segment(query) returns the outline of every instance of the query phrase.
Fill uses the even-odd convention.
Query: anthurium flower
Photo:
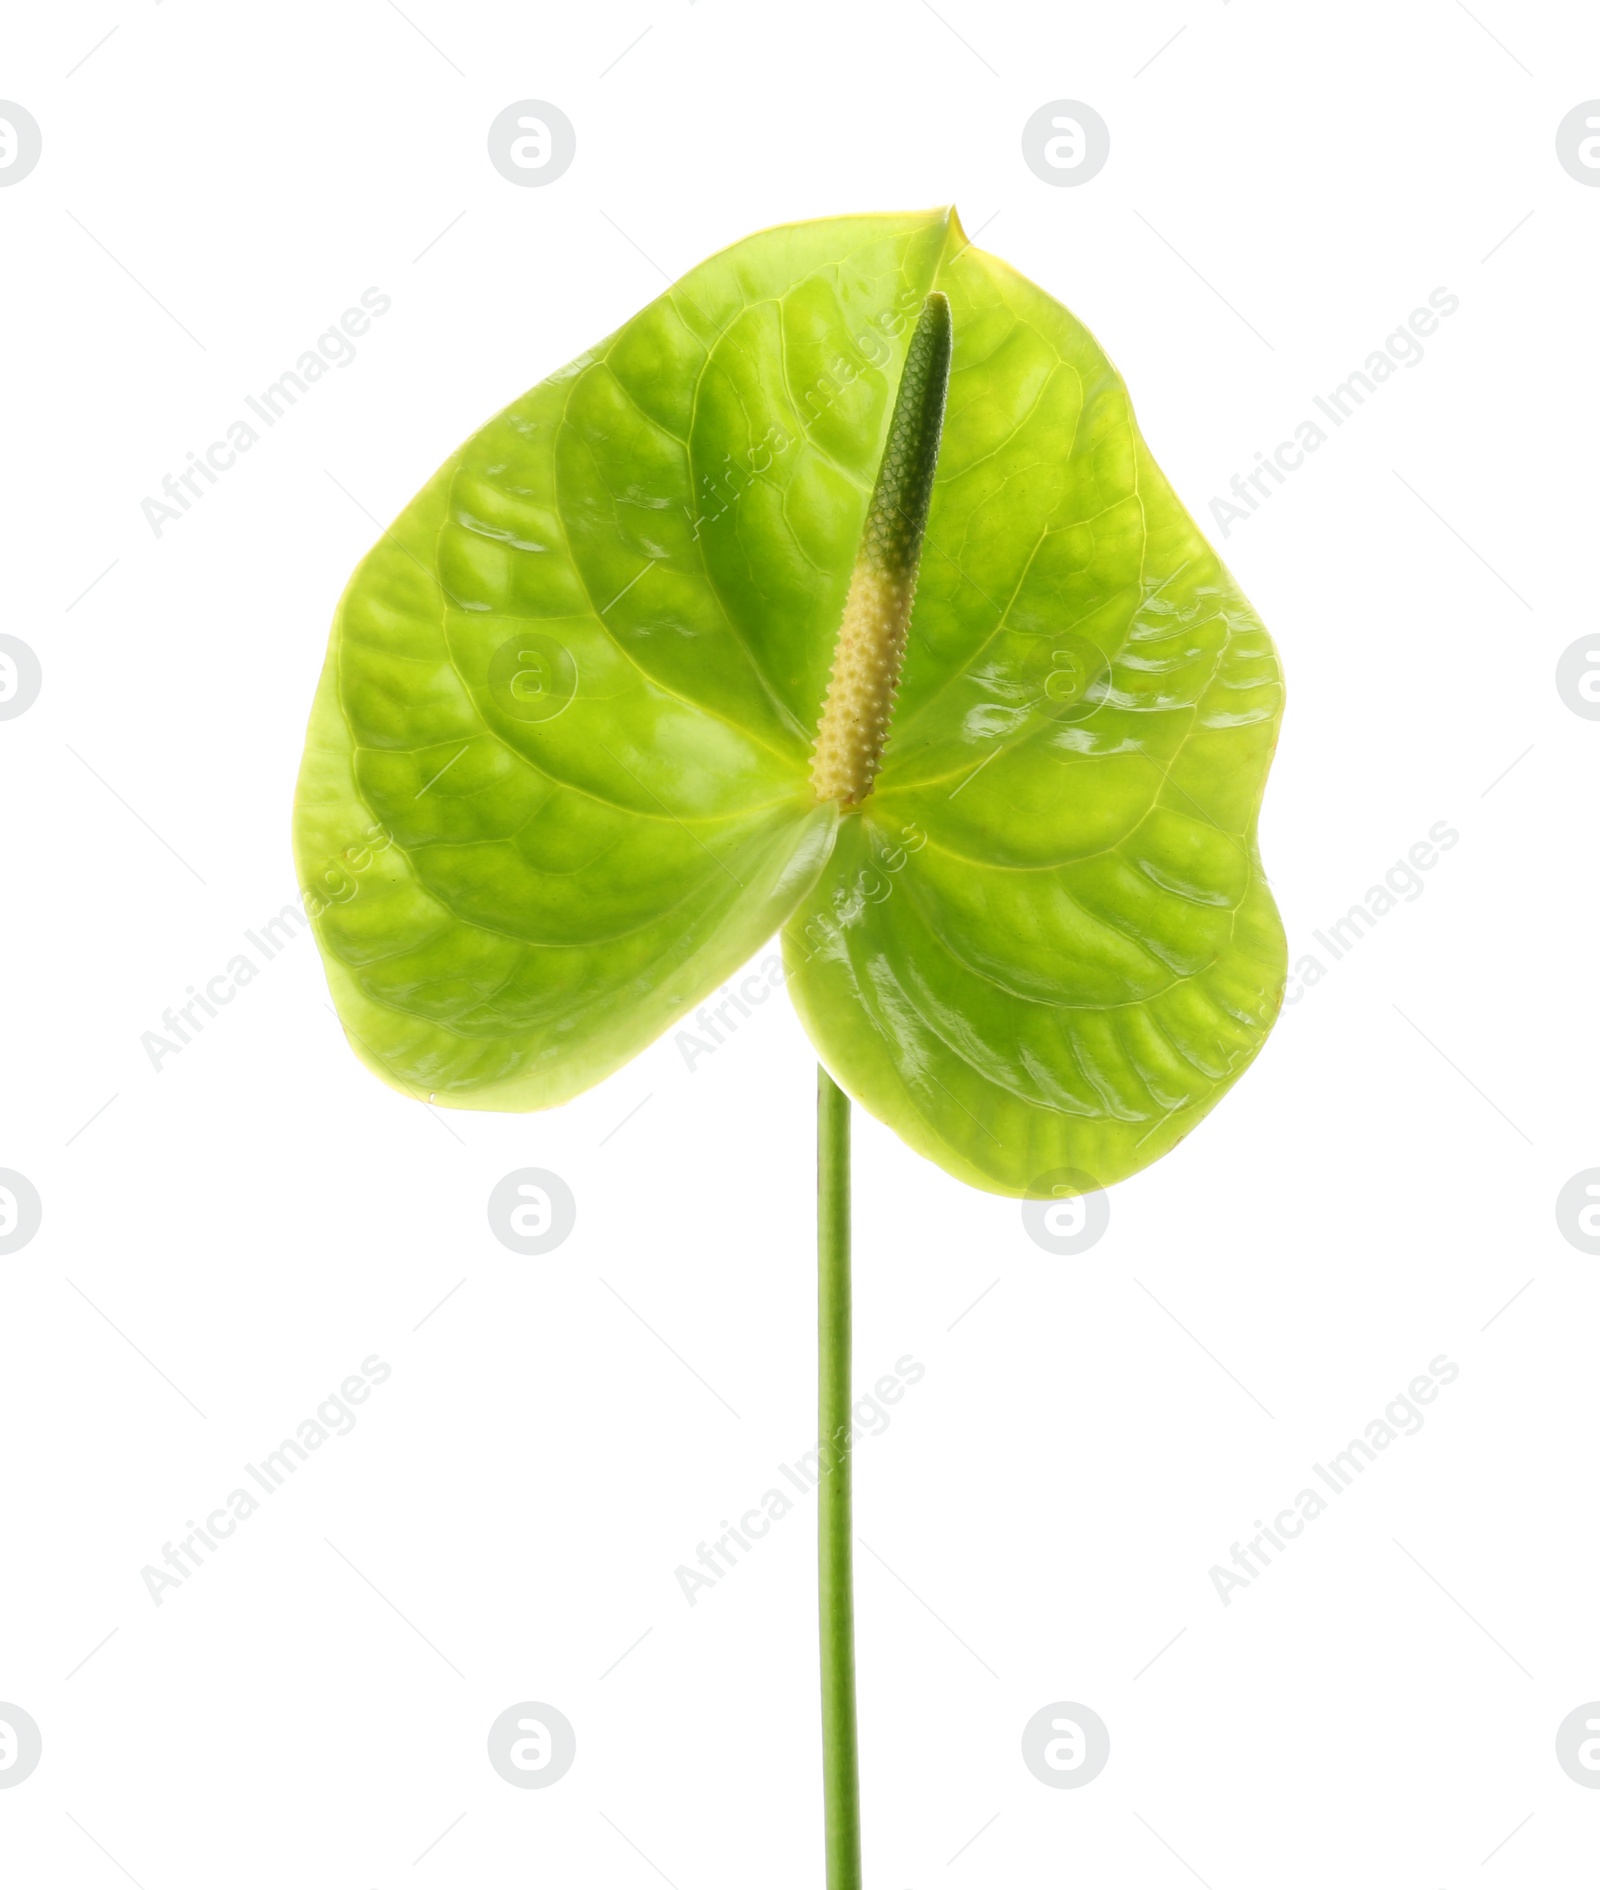
[[[1121,379],[1088,331],[1041,289],[967,241],[953,212],[803,222],[748,238],[703,263],[608,338],[491,419],[439,469],[361,563],[339,605],[309,733],[296,810],[296,852],[336,1004],[355,1051],[395,1088],[451,1106],[515,1111],[555,1106],[600,1081],[698,1005],[781,927],[790,992],[822,1061],[845,1091],[954,1176],[1000,1194],[1052,1193],[1064,1171],[1106,1185],[1158,1158],[1205,1115],[1259,1050],[1281,1001],[1285,942],[1256,848],[1256,820],[1282,703],[1271,639],[1153,462]]]
[[[826,1871],[829,1890],[861,1890],[853,1648],[849,1095],[957,1177],[996,1192],[1046,1198],[1115,1182],[1159,1156],[1206,1113],[1260,1048],[1281,1000],[1285,943],[1256,850],[1255,821],[1278,726],[1282,685],[1269,637],[1151,460],[1119,376],[1089,334],[1042,290],[967,243],[953,212],[824,220],[767,231],[709,259],[601,344],[506,408],[444,464],[362,562],[340,603],[310,726],[295,816],[302,881],[344,1027],[361,1057],[398,1089],[461,1108],[548,1108],[599,1082],[699,1004],[781,927],[789,989],[818,1050],[818,1545]]]

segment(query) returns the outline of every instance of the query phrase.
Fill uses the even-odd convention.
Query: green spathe
[[[824,1062],[846,1091],[923,1153],[975,1186],[1020,1195],[1060,1167],[1110,1183],[1153,1161],[1199,1121],[1260,1048],[1282,997],[1284,940],[1256,850],[1255,823],[1282,702],[1271,639],[1148,455],[1121,380],[1089,333],[1046,293],[967,243],[952,213],[824,220],[767,231],[709,259],[599,346],[516,401],[448,460],[367,557],[341,600],[308,738],[295,822],[306,882],[377,828],[393,837],[348,898],[315,918],[335,1000],[356,1051],[390,1084],[453,1106],[518,1110],[556,1105],[601,1080],[698,1005],[782,926],[791,993]],[[954,354],[916,595],[881,771],[858,807],[816,800],[809,762],[907,347],[929,294],[947,297]]]

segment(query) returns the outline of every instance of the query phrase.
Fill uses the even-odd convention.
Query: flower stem
[[[819,1447],[825,1470],[818,1489],[819,1611],[827,1890],[861,1890],[861,1864],[855,1684],[852,1553],[851,1360],[850,1102],[825,1071],[818,1067],[818,1219]]]

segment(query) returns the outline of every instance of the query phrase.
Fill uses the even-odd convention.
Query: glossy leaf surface
[[[1260,1047],[1282,993],[1283,938],[1255,848],[1256,819],[1282,693],[1271,641],[1149,458],[1118,375],[1067,311],[935,214],[843,219],[771,230],[708,260],[604,343],[514,403],[449,460],[360,566],[340,606],[312,719],[297,808],[297,856],[340,1015],[359,1054],[396,1087],[458,1106],[515,1109],[555,1104],[598,1081],[698,1004],[784,922],[791,991],[823,1060],[845,1088],[922,1152],[973,1184],[1014,1194],[1108,1183],[1148,1163],[1194,1125]],[[949,297],[954,346],[944,426],[901,684],[881,773],[859,808],[815,803],[808,759],[911,325],[931,289]]]

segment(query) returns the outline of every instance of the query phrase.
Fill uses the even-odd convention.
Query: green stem
[[[826,1470],[818,1489],[819,1611],[827,1890],[861,1890],[859,1794],[856,1721],[852,1555],[851,1382],[850,1102],[822,1068],[818,1068],[819,1447]]]

